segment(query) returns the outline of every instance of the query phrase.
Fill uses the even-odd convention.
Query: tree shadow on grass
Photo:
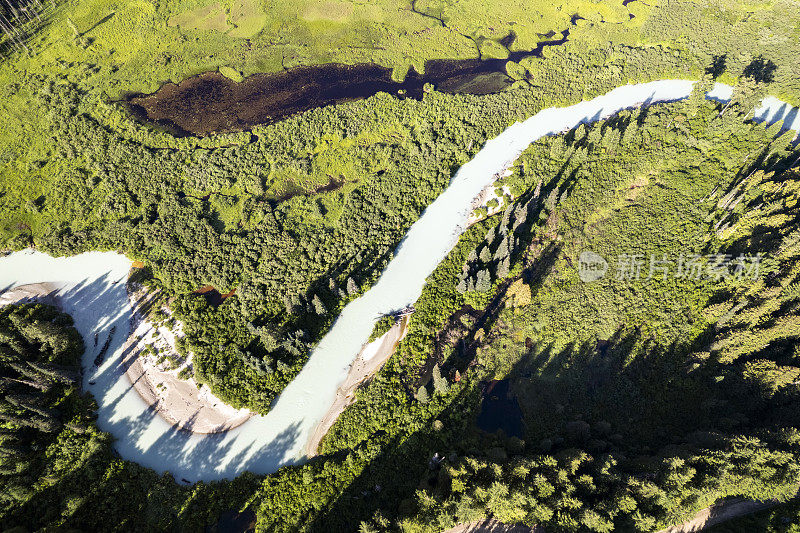
[[[743,76],[751,78],[758,82],[770,83],[774,80],[774,76],[777,66],[773,61],[766,59],[762,56],[758,56],[751,61],[745,68],[743,71]]]

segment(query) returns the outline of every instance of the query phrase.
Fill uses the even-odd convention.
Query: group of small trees
[[[441,375],[441,371],[439,365],[435,364],[432,370],[431,379],[433,386],[434,395],[443,394],[447,392],[449,388],[449,384],[447,378]],[[430,394],[429,396],[427,385],[423,384],[417,390],[415,397],[420,403],[427,403],[430,399]]]
[[[489,229],[483,242],[471,251],[462,271],[457,288],[458,292],[484,292],[489,290],[493,279],[503,279],[509,275],[512,262],[520,252],[520,246],[530,227],[525,225],[530,213],[538,208],[538,196],[527,196],[522,200],[508,205],[504,211],[498,225]]]

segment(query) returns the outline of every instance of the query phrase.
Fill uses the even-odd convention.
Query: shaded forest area
[[[80,362],[84,344],[70,317],[51,306],[39,304],[22,304],[0,307],[0,489],[0,525],[4,530],[19,526],[32,530],[69,524],[69,528],[86,531],[109,530],[123,531],[142,530],[168,531],[180,522],[187,531],[196,531],[215,523],[223,512],[245,500],[259,486],[256,477],[246,473],[233,482],[200,484],[181,488],[169,474],[161,475],[136,464],[121,460],[112,449],[112,436],[96,429],[96,403],[90,395],[81,392]]]

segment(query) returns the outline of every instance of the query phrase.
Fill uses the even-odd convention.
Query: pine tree
[[[497,277],[501,279],[506,277],[509,275],[510,267],[510,256],[506,255],[500,262],[498,265],[496,275],[497,273]]]
[[[633,140],[637,138],[639,131],[639,129],[637,121],[632,119],[628,125],[626,126],[622,136],[622,144],[626,145],[630,144]]]
[[[317,314],[321,316],[327,314],[327,310],[321,299],[320,299],[318,295],[314,295],[313,300],[312,298],[312,303],[314,310]]]
[[[763,98],[765,85],[749,77],[742,77],[734,90],[732,96],[728,103],[723,107],[718,116],[722,116],[730,107],[737,107],[740,113],[746,117],[750,115]]]
[[[602,129],[600,125],[598,125],[591,128],[588,135],[588,142],[592,145],[596,146],[599,144],[602,137]]]
[[[549,155],[551,159],[560,160],[563,156],[566,149],[566,145],[563,134],[555,137],[551,143]]]
[[[418,390],[416,395],[416,399],[422,403],[428,403],[429,399],[429,396],[427,390],[424,385],[420,386]]]
[[[514,211],[514,223],[512,227],[512,231],[516,231],[518,227],[525,223],[527,217],[528,211],[525,205],[518,205]]]
[[[361,522],[359,526],[359,528],[358,532],[361,533],[379,533],[379,530],[374,527],[368,522]]]
[[[447,379],[441,376],[440,368],[437,363],[434,367],[432,372],[434,388],[435,392],[441,394],[445,393],[448,389],[448,384]]]
[[[575,130],[574,139],[575,142],[582,140],[586,135],[587,129],[585,124],[581,123]]]
[[[509,253],[509,235],[507,234],[500,242],[498,247],[493,256],[493,260],[501,260],[504,258],[508,257]]]
[[[602,146],[608,151],[613,151],[619,145],[621,136],[618,129],[609,127],[604,135],[602,139]]]
[[[349,295],[353,295],[358,292],[358,288],[352,277],[348,277],[346,284],[347,292]]]
[[[466,280],[465,278],[461,278],[457,286],[456,285],[456,289],[459,293],[463,293],[467,292],[467,285]]]
[[[500,226],[500,232],[505,235],[508,231],[511,222],[511,218],[513,213],[513,205],[509,203],[504,210],[503,215]]]
[[[284,308],[287,314],[292,314],[293,310],[293,305],[291,299],[288,295],[284,294],[282,297],[283,305],[284,303]]]
[[[491,229],[487,231],[485,238],[485,242],[489,245],[491,245],[496,235],[496,229],[497,228],[493,227]]]
[[[488,269],[481,269],[477,274],[475,285],[475,290],[478,292],[485,292],[489,290],[491,286],[491,276]]]

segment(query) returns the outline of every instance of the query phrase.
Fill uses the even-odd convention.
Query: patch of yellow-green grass
[[[221,66],[219,69],[220,74],[231,80],[235,82],[241,82],[244,78],[241,72],[231,67],[227,66]]]
[[[231,27],[228,23],[226,10],[217,2],[209,5],[197,7],[172,16],[168,20],[168,26],[177,26],[185,29],[226,31]]]
[[[150,2],[141,1],[115,2],[97,0],[88,2],[65,4],[53,18],[53,22],[43,30],[41,37],[45,43],[32,57],[19,57],[12,63],[0,65],[0,69],[12,69],[49,74],[63,74],[76,79],[85,79],[92,90],[105,93],[112,98],[118,98],[128,92],[152,92],[166,80],[178,81],[190,75],[207,70],[215,70],[223,61],[218,60],[236,51],[235,42],[221,33],[204,31],[205,38],[187,42],[182,36],[184,29],[166,24],[172,12],[159,10]],[[68,16],[83,35],[86,46],[76,40],[66,20]],[[82,71],[85,65],[94,65],[92,75],[87,78]]]
[[[354,4],[350,2],[338,0],[325,0],[316,2],[309,2],[303,13],[301,14],[301,18],[307,21],[329,20],[339,22],[344,22],[353,16],[354,8]],[[373,9],[373,13],[377,10]]]
[[[272,199],[277,199],[296,194],[303,194],[307,189],[301,185],[308,176],[285,166],[270,172],[266,186],[266,197]]]
[[[0,65],[0,69],[75,74],[76,65],[94,65],[97,70],[88,81],[93,90],[102,91],[114,100],[130,92],[152,93],[165,81],[179,81],[194,74],[227,66],[248,75],[260,72],[274,72],[285,67],[333,62],[347,63],[374,62],[394,69],[394,79],[400,79],[411,65],[421,73],[427,60],[478,57],[474,39],[483,40],[485,57],[503,57],[505,52],[497,42],[513,30],[519,36],[511,49],[532,49],[541,38],[536,32],[562,31],[579,5],[594,6],[610,21],[609,8],[616,12],[620,7],[598,7],[592,2],[567,1],[561,9],[536,3],[517,4],[507,0],[487,6],[477,0],[462,0],[456,7],[419,0],[418,9],[446,18],[447,28],[435,19],[412,12],[409,4],[385,0],[357,3],[340,0],[303,0],[271,3],[267,10],[264,0],[165,0],[157,2],[142,0],[73,0],[59,5],[49,23],[33,42],[33,57],[18,56]],[[632,24],[641,25],[647,17],[642,16],[627,24],[606,24],[622,30]],[[67,19],[72,21],[86,43],[77,41]]]
[[[259,33],[264,27],[267,21],[267,15],[264,10],[261,0],[234,0],[233,4],[230,9],[230,20],[235,27],[229,33],[232,37],[249,38]]]
[[[480,43],[480,51],[482,59],[506,59],[509,55],[509,50],[497,42],[490,39],[483,39]]]
[[[638,197],[646,187],[650,184],[651,176],[655,176],[657,172],[653,171],[650,175],[642,174],[635,176],[633,180],[621,184],[614,192],[612,198],[608,198],[604,201],[598,202],[595,210],[588,214],[586,221],[586,227],[592,226],[611,217],[614,213],[636,201]]]
[[[244,201],[243,197],[229,196],[221,194],[212,194],[209,199],[210,204],[216,214],[217,218],[224,226],[224,231],[233,231],[237,229],[242,219],[242,206]]]
[[[74,166],[69,161],[47,158],[46,145],[35,143],[26,157],[20,158],[0,170],[0,209],[6,214],[0,224],[0,242],[6,242],[18,235],[40,235],[48,228],[63,222],[73,222],[73,227],[78,229],[91,222],[87,220],[68,220],[69,213],[77,212],[84,205],[95,200],[91,193],[103,194],[95,188],[84,189],[81,195],[69,190],[67,194],[58,180],[51,177],[62,175]],[[91,176],[87,176],[87,184],[91,180]]]
[[[446,3],[439,0],[419,0],[416,5],[418,10],[443,19],[449,28],[461,34],[470,36],[477,39],[489,39],[497,41],[513,33],[515,37],[511,50],[529,50],[535,48],[538,42],[552,38],[548,36],[551,32],[556,32],[556,39],[561,31],[568,28],[572,29],[571,20],[574,14],[588,20],[583,24],[600,25],[630,25],[629,10],[620,2],[577,0],[569,0],[558,2],[504,2],[499,4],[488,0],[462,0],[456,3]],[[570,40],[579,40],[583,37],[579,36],[570,36]],[[638,5],[636,9],[644,9]]]

